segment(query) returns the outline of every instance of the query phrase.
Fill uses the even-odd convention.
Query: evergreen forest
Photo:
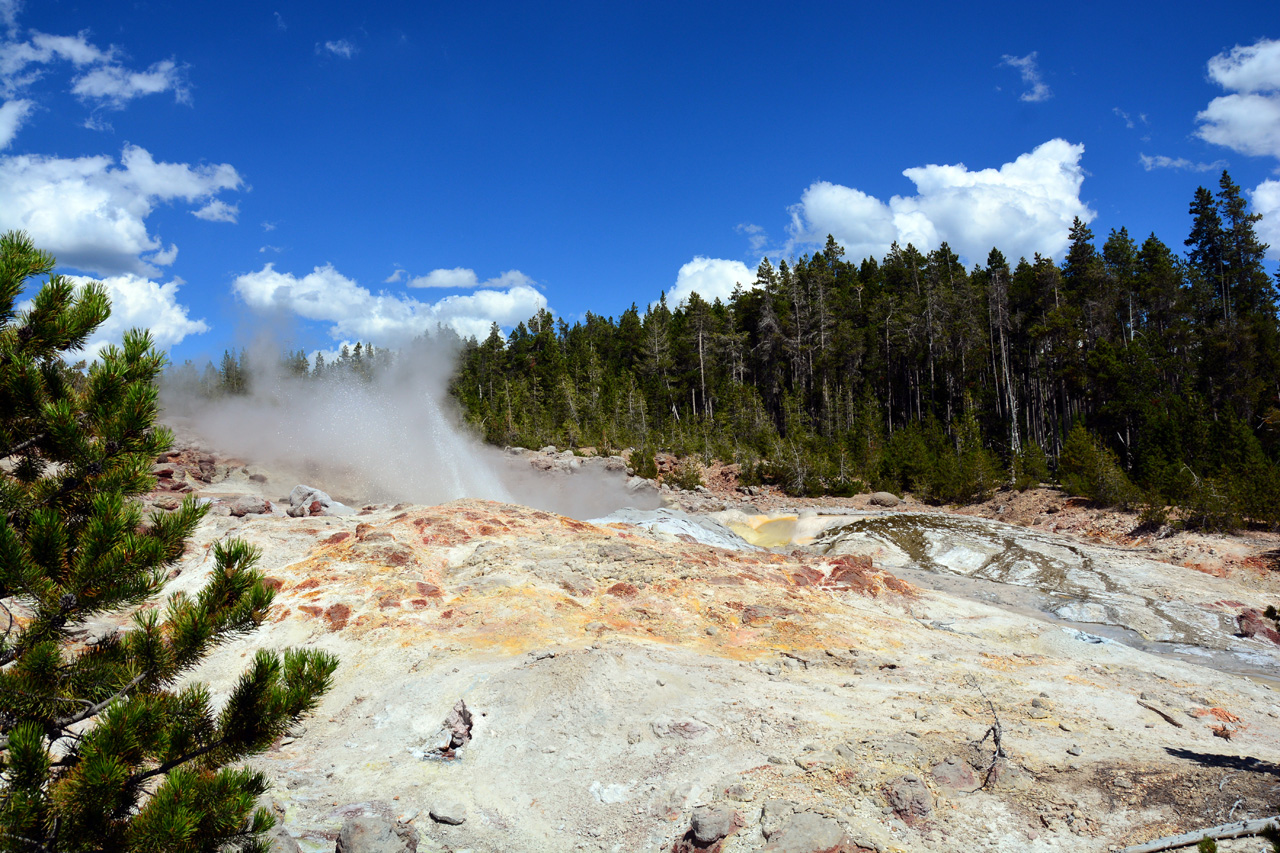
[[[1213,529],[1280,525],[1280,349],[1275,278],[1266,272],[1258,222],[1240,188],[1224,171],[1215,192],[1199,187],[1190,204],[1190,230],[1179,251],[1152,234],[1139,242],[1122,226],[1102,239],[1076,219],[1064,259],[1007,257],[994,247],[984,262],[967,269],[946,243],[928,253],[895,244],[883,258],[850,259],[832,237],[815,254],[759,263],[756,285],[710,303],[696,295],[674,307],[662,296],[643,310],[633,304],[616,319],[589,314],[571,325],[543,310],[505,335],[495,323],[486,339],[458,341],[461,355],[452,388],[467,422],[491,444],[636,450],[632,465],[650,474],[654,452],[738,463],[744,483],[774,483],[793,495],[850,494],[872,488],[909,491],[929,501],[952,504],[982,500],[1001,487],[1026,488],[1048,480],[1096,502],[1142,510],[1146,520]],[[285,367],[301,375],[369,375],[390,353],[358,347],[332,363],[311,368],[303,353],[287,355]],[[215,392],[244,381],[244,362],[228,352],[221,367],[185,377]]]

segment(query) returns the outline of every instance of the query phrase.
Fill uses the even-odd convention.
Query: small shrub
[[[1078,423],[1068,435],[1059,459],[1058,477],[1063,490],[1073,495],[1085,497],[1101,505],[1131,508],[1140,498],[1140,493],[1122,469],[1115,454]]]
[[[686,458],[679,463],[667,480],[673,486],[687,491],[691,491],[705,484],[703,478],[703,466],[696,459]]]
[[[1019,491],[1025,491],[1036,486],[1049,479],[1050,473],[1048,460],[1043,450],[1038,443],[1032,441],[1024,445],[1020,452],[1014,455],[1011,461],[1011,478],[1012,486]]]

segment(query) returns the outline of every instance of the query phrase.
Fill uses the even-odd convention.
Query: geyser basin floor
[[[384,508],[352,519],[210,518],[174,586],[194,589],[203,581],[202,544],[230,534],[245,536],[275,554],[266,571],[281,587],[273,617],[259,633],[224,648],[197,674],[225,695],[253,647],[303,644],[332,649],[344,659],[334,688],[301,736],[256,761],[272,778],[285,822],[311,851],[330,850],[343,817],[361,809],[411,816],[425,838],[420,850],[469,849],[479,851],[668,850],[698,803],[719,800],[737,811],[744,825],[724,849],[736,853],[764,849],[761,806],[772,797],[829,817],[870,850],[1096,850],[1217,821],[1241,798],[1234,815],[1268,808],[1280,753],[1280,711],[1271,692],[1244,679],[1155,657],[1121,645],[1088,643],[1042,621],[940,593],[901,596],[870,572],[875,597],[826,584],[833,557],[729,551],[680,540],[659,542],[633,527],[602,528],[525,508],[470,501],[435,507]],[[1011,758],[1000,782],[978,794],[947,786],[942,769],[984,761],[972,745],[993,721],[982,694],[995,703]],[[414,757],[460,697],[475,715],[474,739],[456,762],[424,761]],[[929,789],[929,812],[908,825],[893,814],[886,792],[910,775]],[[463,801],[468,817],[458,828],[435,824],[425,814],[438,797]],[[1231,743],[1211,735],[1214,708],[1239,719]],[[1176,729],[1136,702],[1143,692],[1185,723]],[[1233,767],[1231,782],[1221,789],[1224,761]]]

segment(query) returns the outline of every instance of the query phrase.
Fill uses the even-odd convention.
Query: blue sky
[[[996,244],[1008,255],[1060,254],[1073,215],[1089,220],[1099,238],[1124,225],[1138,241],[1152,231],[1181,252],[1194,188],[1215,185],[1224,166],[1267,216],[1262,234],[1280,248],[1280,17],[1265,3],[1056,5],[860,4],[626,4],[77,3],[0,0],[0,228],[25,228],[71,272],[106,280],[116,305],[101,342],[132,325],[148,325],[176,359],[204,360],[266,328],[292,348],[325,349],[360,339],[392,347],[439,322],[482,335],[493,319],[507,328],[544,306],[572,321],[588,311],[613,316],[666,290],[676,302],[694,288],[711,297],[749,283],[760,258],[805,254],[833,232],[855,258],[881,253],[895,239],[929,250],[945,239],[971,265]]]

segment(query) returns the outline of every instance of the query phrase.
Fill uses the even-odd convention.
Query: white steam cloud
[[[206,446],[236,456],[267,470],[282,499],[299,482],[319,488],[348,504],[397,501],[431,504],[467,497],[519,503],[580,518],[593,518],[636,503],[620,475],[571,474],[559,478],[535,472],[525,461],[481,444],[461,427],[447,388],[457,354],[438,341],[420,341],[400,353],[392,365],[377,370],[373,381],[337,378],[321,380],[297,378],[255,368],[250,395],[209,400],[182,396],[182,389],[165,388],[166,420],[199,436]],[[263,345],[249,356],[250,365],[274,365],[280,349]]]

